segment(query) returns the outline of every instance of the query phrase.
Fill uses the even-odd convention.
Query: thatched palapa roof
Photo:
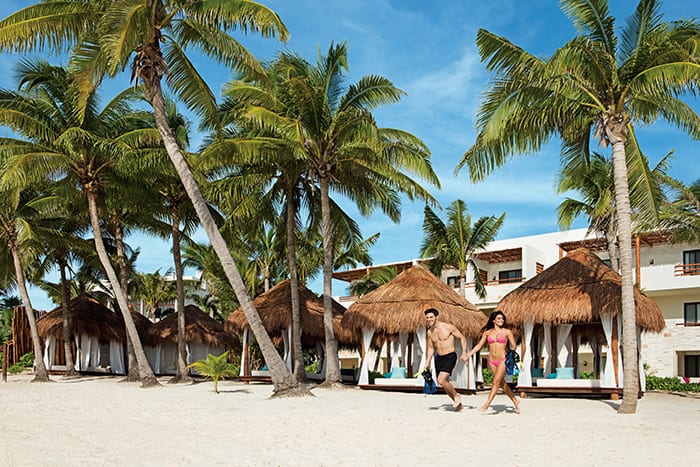
[[[186,342],[195,342],[219,347],[230,348],[234,346],[235,342],[233,336],[224,330],[223,325],[207,315],[195,305],[187,305],[184,310],[185,316],[185,336]],[[153,325],[151,335],[158,339],[177,343],[178,337],[178,330],[177,313],[173,313]]]
[[[125,341],[125,330],[122,319],[114,312],[110,310],[95,299],[87,295],[82,295],[77,297],[70,302],[71,312],[71,334],[76,336],[84,334],[95,336],[101,341]],[[45,338],[52,335],[58,339],[63,339],[63,306],[58,306],[37,320],[37,326],[40,337]]]
[[[269,290],[256,297],[253,301],[262,321],[263,325],[270,336],[274,338],[280,336],[282,331],[291,327],[292,316],[291,295],[291,280],[284,280]],[[302,284],[299,284],[300,315],[302,332],[302,339],[304,344],[311,344],[315,342],[322,342],[325,338],[323,322],[324,307],[322,298],[316,295]],[[333,307],[334,323],[333,328],[336,339],[341,346],[355,346],[359,341],[359,337],[349,329],[341,325],[342,316],[346,309],[333,300]],[[225,328],[230,332],[239,332],[248,327],[248,323],[241,307],[230,314],[225,324]]]
[[[598,322],[601,314],[619,315],[621,311],[621,280],[619,274],[608,267],[592,251],[582,248],[573,251],[553,265],[507,294],[499,303],[497,308],[505,313],[510,324],[521,325],[526,319],[533,319],[535,323],[559,324],[564,323],[576,324]],[[637,323],[643,330],[660,332],[665,325],[661,310],[655,302],[635,288],[634,293]]]
[[[346,311],[342,322],[345,326],[358,329],[365,327],[388,334],[396,334],[400,332],[414,332],[418,326],[425,324],[424,311],[430,307],[439,310],[439,320],[455,325],[467,337],[478,337],[487,320],[484,314],[479,311],[477,307],[464,298],[422,266],[417,265],[404,271],[391,281],[359,298]]]

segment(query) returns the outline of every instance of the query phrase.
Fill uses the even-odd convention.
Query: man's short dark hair
[[[424,315],[426,315],[430,313],[434,314],[437,317],[439,315],[439,311],[437,309],[433,308],[429,308],[424,311]]]

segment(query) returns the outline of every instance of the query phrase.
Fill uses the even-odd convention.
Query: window
[[[522,279],[522,269],[517,269],[518,270],[499,271],[499,282],[503,282],[507,283],[512,282],[516,282]]]
[[[447,279],[447,284],[451,286],[457,286],[459,283],[459,276],[448,276]]]
[[[689,251],[684,251],[683,254],[684,274],[693,275],[700,274],[700,250],[691,250]]]
[[[684,355],[684,377],[700,377],[700,355]]]
[[[689,303],[684,303],[684,321],[685,325],[696,325],[700,324],[699,320],[700,316],[700,302],[693,302]]]

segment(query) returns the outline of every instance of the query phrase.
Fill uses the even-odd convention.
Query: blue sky
[[[537,155],[515,158],[505,167],[496,171],[480,184],[470,184],[465,170],[455,177],[453,173],[456,163],[475,140],[474,117],[480,94],[484,91],[490,77],[480,62],[475,42],[477,28],[483,28],[505,37],[535,55],[547,57],[576,33],[556,0],[495,0],[484,2],[441,0],[271,0],[262,2],[277,12],[290,30],[291,38],[287,44],[250,35],[236,37],[261,60],[268,60],[284,48],[298,53],[314,62],[319,49],[324,53],[331,42],[348,41],[349,84],[368,74],[383,75],[408,94],[401,102],[378,110],[375,114],[380,125],[406,130],[421,138],[431,150],[433,166],[440,178],[442,189],[432,191],[444,208],[456,199],[464,199],[473,218],[506,212],[506,218],[498,238],[508,238],[557,231],[556,208],[562,198],[554,192],[555,175],[559,167],[559,144],[554,140]],[[418,258],[422,234],[423,207],[421,203],[404,202],[400,224],[394,224],[380,212],[365,220],[349,204],[344,207],[359,220],[365,237],[380,231],[381,239],[371,251],[375,264]],[[642,147],[653,164],[671,150],[675,151],[670,174],[688,183],[700,177],[696,167],[700,144],[667,125],[657,124],[637,130]],[[144,272],[170,269],[172,262],[168,245],[159,240],[138,235],[128,240],[132,246],[142,248],[137,267]],[[683,0],[665,0],[663,10],[666,20],[700,16],[700,4]],[[228,71],[203,60],[196,62],[216,93],[231,75]],[[637,2],[612,0],[611,10],[620,28],[632,12]],[[0,87],[13,87],[12,68],[18,57],[5,55],[0,62]],[[24,0],[3,0],[0,4],[0,18],[32,3]],[[105,86],[105,95],[128,86],[128,76],[123,76]],[[38,309],[53,307],[38,291],[32,297]],[[334,295],[345,294],[345,283],[334,283]],[[320,281],[309,284],[318,293],[321,289]],[[585,227],[583,219],[574,226]],[[205,242],[205,235],[196,237]]]

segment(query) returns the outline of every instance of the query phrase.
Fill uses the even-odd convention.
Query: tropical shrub
[[[646,386],[647,390],[673,391],[674,392],[689,392],[700,393],[700,384],[696,383],[686,383],[676,377],[661,377],[650,375],[646,376]]]
[[[34,356],[33,351],[29,353],[25,354],[15,364],[8,368],[8,372],[12,374],[16,374],[21,372],[28,368],[32,368],[34,363]]]

